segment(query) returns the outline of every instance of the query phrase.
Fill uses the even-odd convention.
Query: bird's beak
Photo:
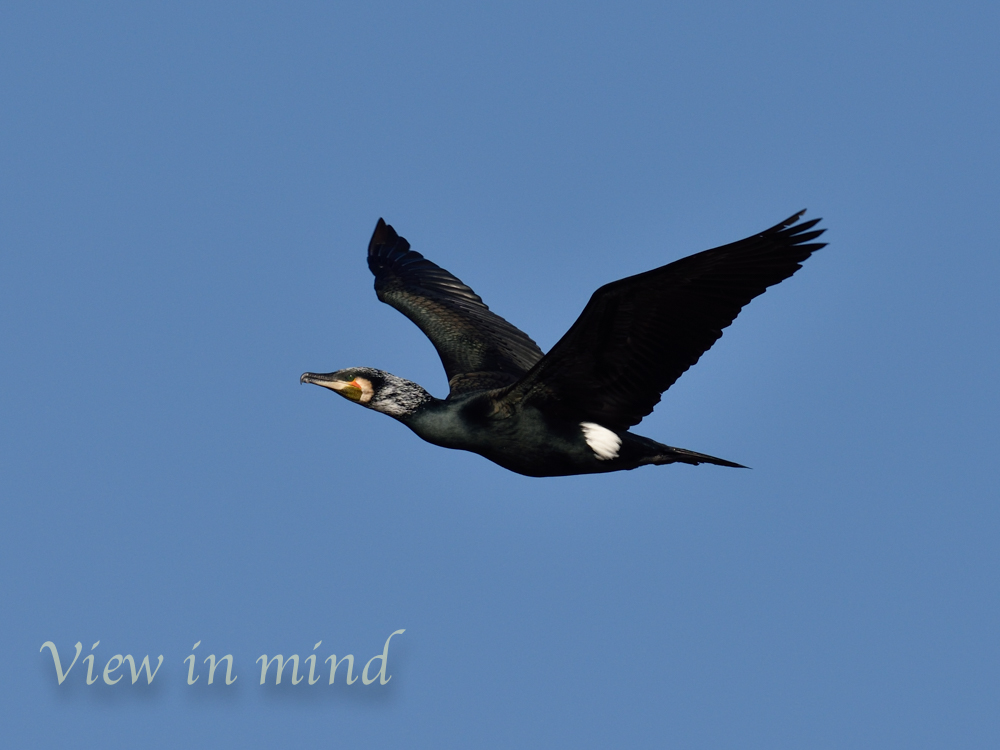
[[[318,374],[306,372],[300,378],[300,383],[311,383],[334,391],[352,401],[358,403],[366,403],[371,397],[371,385],[366,381],[356,378],[351,381],[345,381],[336,377],[337,373],[323,374]]]

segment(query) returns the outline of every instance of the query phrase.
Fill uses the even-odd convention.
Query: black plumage
[[[477,294],[453,275],[410,249],[409,243],[380,218],[368,248],[368,265],[375,277],[375,288],[378,298],[406,315],[427,335],[437,350],[445,369],[452,397],[464,392],[514,383],[544,356],[533,340],[517,328],[489,310]]]
[[[534,477],[624,470],[648,464],[707,463],[737,467],[733,462],[660,444],[627,431],[651,412],[663,393],[710,348],[750,300],[791,275],[824,243],[814,242],[825,230],[815,228],[820,219],[801,222],[802,212],[760,234],[685,258],[656,269],[607,284],[596,291],[572,327],[545,356],[532,339],[489,309],[475,292],[451,274],[409,248],[409,243],[380,218],[369,245],[368,260],[378,297],[410,318],[429,338],[439,354],[449,380],[449,398],[437,400],[418,385],[373,368],[355,368],[324,374],[305,373],[300,381],[322,385],[368,407],[392,415],[431,443],[476,452],[511,470]]]

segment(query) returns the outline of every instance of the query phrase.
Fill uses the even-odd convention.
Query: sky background
[[[0,734],[8,747],[819,748],[1000,746],[1000,506],[996,481],[1000,319],[996,217],[1000,202],[1000,4],[984,2],[707,3],[5,3],[0,31],[0,630]],[[446,395],[446,379],[432,346],[406,318],[376,300],[364,250],[379,216],[548,350],[571,324],[599,285],[765,229],[802,208],[823,219],[828,243],[796,276],[758,298],[636,430],[657,440],[750,465],[753,471],[669,465],[610,475],[537,480],[508,473],[478,456],[429,446],[393,420],[297,382],[301,372],[374,365]],[[398,628],[389,651],[389,685],[259,685],[258,655],[353,654],[362,666]],[[60,686],[44,643],[71,657],[77,640],[103,664],[114,654],[165,656],[152,686],[86,684],[83,656]],[[237,683],[187,686],[185,658],[199,640],[198,656],[234,654]]]

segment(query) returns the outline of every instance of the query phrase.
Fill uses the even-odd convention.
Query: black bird
[[[811,254],[825,245],[814,241],[826,230],[814,228],[820,219],[800,222],[804,211],[761,233],[603,286],[595,292],[575,323],[547,355],[524,333],[491,311],[470,287],[417,252],[380,218],[367,250],[378,298],[409,317],[435,345],[449,379],[450,394],[441,401],[416,384],[375,368],[351,368],[325,374],[304,373],[299,381],[324,386],[363,406],[390,415],[433,444],[477,453],[511,471],[537,477],[629,470],[648,464],[705,463],[741,468],[739,464],[692,451],[667,446],[628,431],[651,412],[663,393],[710,348],[750,300],[792,275]]]

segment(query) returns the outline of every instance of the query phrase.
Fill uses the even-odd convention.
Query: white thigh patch
[[[622,439],[614,432],[598,424],[589,422],[581,422],[580,426],[588,446],[594,451],[595,457],[599,460],[609,460],[618,457]]]

